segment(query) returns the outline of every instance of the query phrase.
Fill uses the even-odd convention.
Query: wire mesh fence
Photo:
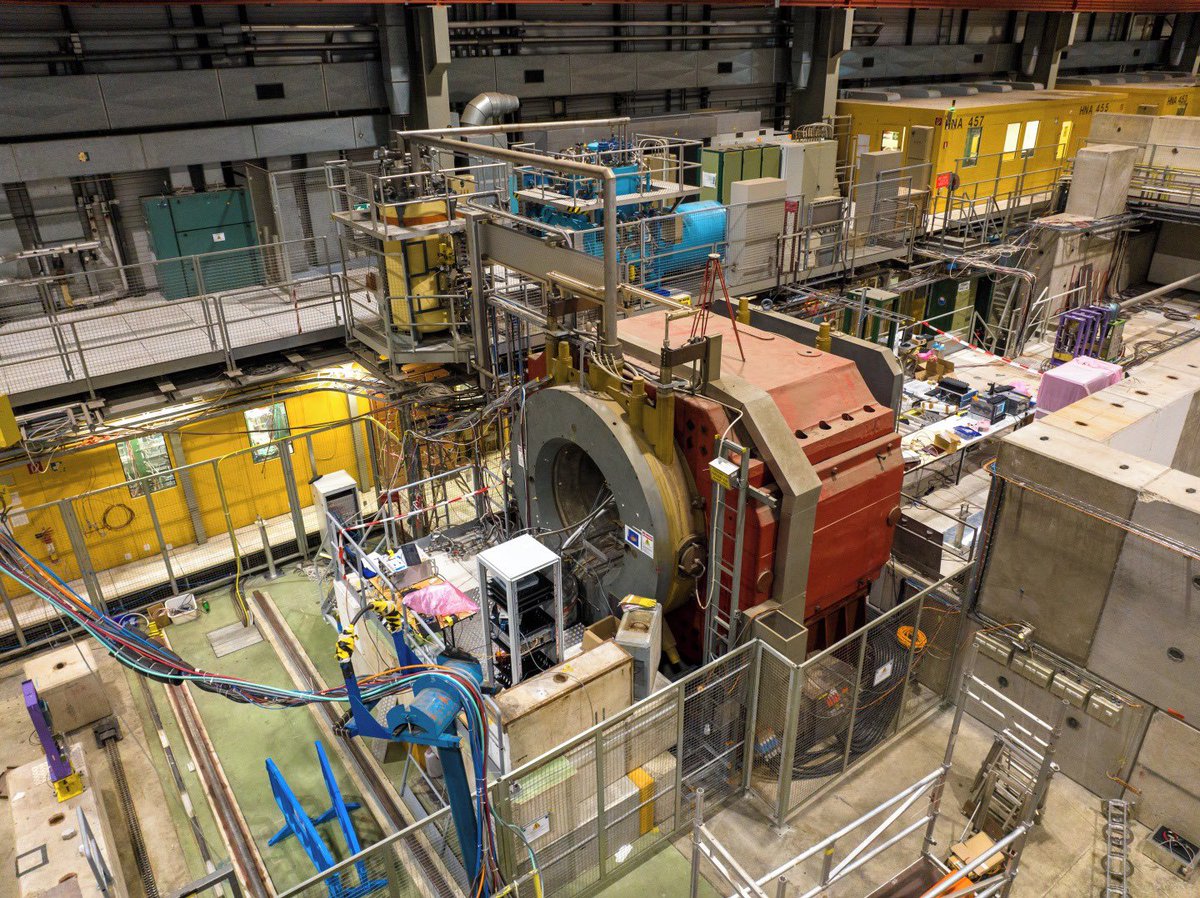
[[[65,582],[95,605],[119,616],[176,595],[239,582],[254,572],[313,555],[320,543],[320,525],[308,483],[325,474],[346,469],[360,485],[364,510],[375,511],[377,498],[372,485],[391,481],[397,459],[404,456],[401,439],[371,415],[317,427],[276,439],[267,458],[258,446],[183,465],[167,465],[154,473],[47,503],[8,509],[8,521],[16,538]],[[441,529],[465,527],[497,511],[503,492],[490,468],[468,464],[443,475],[414,485],[406,493],[427,525]],[[0,577],[0,659],[66,637],[68,624],[47,604],[14,581]]]
[[[89,391],[127,377],[131,371],[171,370],[184,358],[234,366],[238,356],[303,336],[345,336],[345,279],[332,265],[315,267],[307,263],[311,252],[329,253],[323,239],[257,246],[104,270],[93,270],[0,284],[0,307],[38,308],[37,316],[0,325],[0,389],[10,394],[21,394],[58,385],[84,385]],[[112,282],[124,285],[118,290],[104,288]],[[295,271],[303,263],[303,277]]]
[[[917,593],[842,642],[797,665],[759,641],[748,642],[493,783],[493,805],[506,823],[500,830],[502,864],[515,895],[591,895],[668,845],[691,825],[700,788],[709,811],[747,794],[780,824],[950,691],[960,609],[949,581]],[[397,894],[408,895],[414,871],[389,860],[411,849],[419,826],[388,837],[360,854]],[[285,894],[285,898],[326,895],[328,876],[319,876]],[[442,825],[441,851],[452,851],[454,836]],[[332,872],[353,866],[350,858]],[[445,808],[433,816],[445,822]]]

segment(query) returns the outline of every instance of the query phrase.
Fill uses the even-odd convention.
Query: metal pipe
[[[1164,294],[1200,279],[1200,271],[1194,274],[1157,288],[1140,295],[1124,301],[1118,304],[1119,309],[1124,310],[1138,303]]]
[[[709,36],[697,35],[634,35],[615,37],[608,35],[582,36],[555,36],[491,37],[452,39],[451,46],[487,46],[520,44],[525,45],[536,44],[637,43],[646,42],[661,43],[671,41],[703,41],[711,43],[721,43],[771,37],[772,33],[767,31],[755,32],[728,32]]]
[[[541,131],[577,128],[590,126],[625,125],[631,123],[631,118],[627,116],[593,119],[571,120],[549,122],[499,123],[487,125],[399,131],[394,132],[394,137],[402,142],[411,138],[433,136],[453,136],[517,132],[518,131]]]
[[[30,64],[60,61],[77,61],[81,58],[88,61],[149,60],[147,59],[203,56],[288,55],[304,53],[343,53],[347,51],[362,51],[379,52],[377,43],[356,43],[326,44],[293,44],[220,46],[207,48],[183,48],[155,51],[115,51],[100,53],[83,52],[81,57],[70,53],[23,55],[0,55],[0,64]]]
[[[458,201],[457,208],[461,209],[465,208],[482,213],[489,217],[495,217],[540,230],[557,236],[564,240],[569,247],[573,238],[573,232],[566,229],[551,225],[496,207],[483,206],[470,201]]]
[[[474,144],[464,140],[431,135],[410,133],[408,137],[415,142],[465,155],[473,154],[518,164],[533,165],[567,174],[577,174],[603,179],[604,304],[601,319],[600,338],[605,351],[614,354],[618,351],[617,337],[619,269],[617,234],[617,201],[616,176],[611,168],[579,161],[506,148]]]
[[[785,863],[769,873],[759,878],[758,883],[769,883],[823,850],[826,846],[834,844],[867,821],[913,794],[919,794],[943,774],[942,768],[938,768],[860,817],[843,827],[833,834]]]
[[[480,93],[469,101],[460,117],[460,121],[463,126],[475,126],[487,124],[503,115],[515,112],[520,107],[520,99],[512,94],[494,91],[486,91]]]
[[[597,28],[618,27],[624,29],[650,27],[697,28],[752,25],[772,26],[775,24],[769,20],[649,20],[623,21],[612,20],[604,21],[562,21],[501,19],[499,20],[449,22],[448,26],[450,30],[476,30],[521,27],[536,27]]]
[[[4,34],[5,39],[41,39],[45,40],[79,38],[137,38],[153,36],[231,35],[238,33],[250,34],[261,33],[286,33],[303,32],[318,33],[364,31],[375,31],[378,27],[373,23],[355,24],[260,25],[234,24],[223,26],[201,26],[137,29],[96,30],[92,29],[73,31],[66,30],[24,31],[9,31]]]

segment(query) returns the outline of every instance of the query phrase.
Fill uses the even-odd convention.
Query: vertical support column
[[[159,545],[160,551],[171,588],[174,594],[178,594],[179,590],[169,556],[167,544],[165,540],[157,512],[149,482],[143,481],[144,496],[154,532]]]
[[[4,586],[2,581],[0,581],[0,603],[2,603],[11,623],[19,645],[23,647],[27,645],[27,641],[23,632],[7,591]]]
[[[593,742],[594,760],[596,772],[596,816],[599,876],[600,881],[603,881],[607,871],[608,842],[606,804],[606,782],[604,756],[604,730],[600,729],[596,733]]]
[[[203,545],[207,540],[207,535],[200,510],[194,483],[191,473],[191,469],[184,467],[187,463],[182,443],[181,434],[177,431],[169,431],[167,436],[171,449],[171,454],[175,465],[177,469],[176,474],[177,480],[182,489],[186,506],[191,522],[196,544]]]
[[[490,364],[486,307],[486,296],[479,229],[483,217],[481,213],[471,210],[465,210],[459,213],[465,222],[466,247],[471,273],[471,303],[470,308],[474,361],[481,388],[487,389],[495,376],[494,368]]]
[[[309,554],[307,532],[293,464],[290,450],[293,442],[289,441],[280,445],[279,455],[288,503],[299,552],[302,558],[308,560]]]
[[[411,93],[410,127],[425,128],[443,128],[451,126],[450,116],[448,74],[451,59],[447,7],[434,6],[407,10],[410,24],[414,33],[410,45],[415,51],[411,58],[416,64],[410,66],[411,74],[416,76],[410,82],[415,89]]]
[[[677,762],[675,766],[674,791],[674,812],[673,819],[675,827],[679,827],[681,823],[682,806],[684,742],[685,733],[686,693],[686,683],[675,686],[676,696],[676,742]]]
[[[793,11],[793,43],[791,72],[792,90],[790,106],[790,125],[793,129],[804,124],[818,121],[835,113],[838,90],[838,72],[841,54],[850,48],[854,17],[854,8],[806,8]]]
[[[755,745],[762,670],[765,662],[763,642],[757,640],[749,662],[753,668],[746,704],[746,727],[743,748],[743,766],[741,786],[743,793],[747,793],[751,786],[753,774]]]
[[[1050,12],[1031,12],[1028,16],[1024,39],[1021,46],[1021,75],[1043,84],[1047,90],[1054,89],[1062,56],[1062,52],[1074,44],[1076,31],[1079,20],[1079,13]]]
[[[390,115],[397,118],[410,115],[412,55],[409,48],[409,33],[405,20],[405,7],[382,3],[379,7],[379,38],[384,90]],[[398,123],[394,123],[392,127],[398,127]]]
[[[1171,68],[1189,73],[1195,78],[1200,70],[1200,13],[1177,13],[1175,19],[1168,54],[1168,63]]]
[[[863,679],[865,674],[864,669],[868,630],[864,628],[858,635],[860,645],[856,666],[856,675],[843,759],[842,773],[848,769],[859,702],[861,697]]]
[[[77,565],[91,604],[107,610],[106,603],[94,568],[91,563],[90,555],[72,503],[70,499],[63,499],[57,503],[62,521],[75,557]]]
[[[913,629],[906,659],[905,678],[902,685],[899,710],[896,716],[894,732],[898,730],[903,725],[906,706],[909,695],[910,684],[914,673],[914,662],[916,655],[916,648],[921,631],[920,626],[925,603],[930,599],[927,595],[918,605],[913,625]]]
[[[356,478],[361,490],[366,491],[372,488],[371,470],[367,460],[367,452],[363,435],[359,428],[367,426],[362,422],[354,420],[359,415],[358,406],[358,398],[347,392],[346,399],[349,418],[349,428],[355,457],[356,473]]]

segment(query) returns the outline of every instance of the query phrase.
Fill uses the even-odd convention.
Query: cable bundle
[[[187,683],[236,702],[255,705],[266,710],[300,707],[315,702],[345,702],[347,693],[344,685],[320,691],[286,689],[197,669],[175,653],[96,608],[20,546],[7,529],[0,529],[0,573],[12,578],[86,631],[122,664],[144,676],[172,685]],[[495,895],[506,887],[499,865],[494,820],[513,829],[524,842],[523,833],[494,814],[490,806],[486,769],[488,728],[483,699],[475,683],[454,667],[423,666],[390,669],[358,679],[363,699],[369,705],[384,698],[409,690],[418,677],[437,677],[445,688],[460,697],[467,720],[468,739],[474,772],[476,812],[480,831],[479,845],[474,846],[480,875],[472,887],[472,895],[481,898]],[[537,867],[533,852],[525,842],[535,874]],[[470,847],[461,846],[465,856]]]

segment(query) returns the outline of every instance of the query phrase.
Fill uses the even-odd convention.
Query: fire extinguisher
[[[46,546],[48,559],[51,563],[58,563],[59,557],[56,546],[53,539],[53,532],[51,528],[47,527],[37,532],[35,536]]]

